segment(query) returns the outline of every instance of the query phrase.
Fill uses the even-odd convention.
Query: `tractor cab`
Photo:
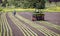
[[[44,14],[42,12],[36,11],[34,13],[33,11],[32,17],[32,21],[37,21],[44,20]]]

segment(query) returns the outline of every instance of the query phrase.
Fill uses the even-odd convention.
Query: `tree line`
[[[0,0],[0,5],[3,7],[13,6],[17,7],[26,8],[33,8],[38,7],[36,8],[41,8],[40,4],[41,5],[42,5],[43,8],[45,6],[45,2],[50,2],[48,3],[55,2],[59,2],[60,0]]]

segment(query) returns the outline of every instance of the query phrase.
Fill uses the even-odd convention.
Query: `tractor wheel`
[[[42,16],[42,20],[44,20],[44,16]]]
[[[32,21],[36,21],[36,18],[32,18]]]

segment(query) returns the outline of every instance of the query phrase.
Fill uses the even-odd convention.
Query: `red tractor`
[[[44,14],[43,13],[35,12],[34,12],[32,16],[32,21],[38,21],[36,20],[40,21],[38,20],[44,20]]]
[[[35,11],[32,16],[32,21],[40,20],[44,20],[44,15],[41,10],[42,9],[46,8],[45,7],[45,2],[47,1],[43,0],[39,0],[37,1],[33,4],[33,5],[36,10]],[[39,13],[39,11],[40,11],[40,12]]]

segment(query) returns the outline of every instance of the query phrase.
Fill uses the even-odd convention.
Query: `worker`
[[[16,11],[14,9],[13,15],[14,13],[14,17],[16,15]]]

